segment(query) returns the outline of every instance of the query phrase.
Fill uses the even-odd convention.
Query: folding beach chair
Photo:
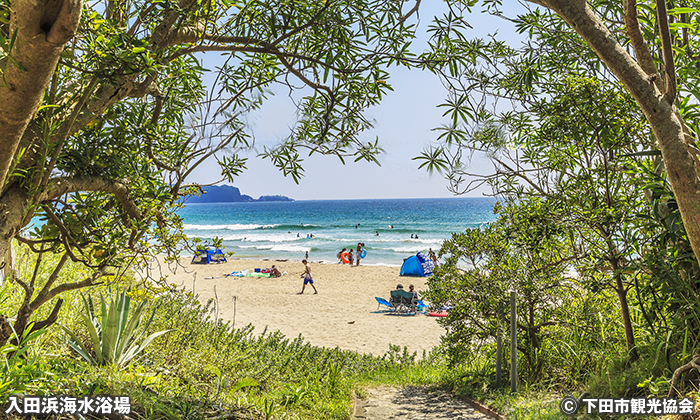
[[[381,306],[385,306],[389,308],[390,311],[394,311],[395,309],[395,307],[390,303],[384,299],[379,297],[375,297],[375,298],[378,303],[377,311],[378,310],[379,310]]]
[[[418,300],[416,296],[412,293],[401,289],[391,290],[391,297],[390,302],[395,308],[397,313],[402,313],[406,314],[410,313],[415,314]]]
[[[391,296],[389,302],[392,306],[394,309],[394,311],[399,313],[403,312],[403,307],[402,290],[392,290],[391,292]]]

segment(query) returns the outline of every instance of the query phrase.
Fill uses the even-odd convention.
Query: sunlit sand
[[[375,296],[389,299],[390,292],[401,282],[407,289],[409,284],[414,284],[419,292],[425,290],[425,278],[399,277],[399,267],[369,266],[350,267],[346,265],[310,263],[318,294],[313,294],[313,289],[307,286],[304,294],[299,296],[303,281],[300,275],[304,269],[301,262],[288,262],[236,259],[220,264],[190,264],[191,258],[182,258],[174,273],[160,264],[162,274],[167,274],[169,282],[195,292],[203,304],[213,298],[218,300],[218,319],[234,322],[237,328],[253,323],[256,333],[261,333],[266,326],[269,331],[279,330],[289,338],[295,338],[300,334],[313,345],[351,350],[379,355],[389,350],[390,344],[404,346],[421,357],[423,350],[429,351],[439,343],[443,330],[432,317],[422,315],[410,316],[392,315],[378,311]],[[269,268],[274,265],[287,274],[280,278],[224,277],[228,272]]]

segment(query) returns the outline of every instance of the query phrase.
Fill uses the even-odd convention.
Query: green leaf
[[[259,386],[259,382],[254,379],[250,378],[243,378],[235,383],[231,388],[231,392],[235,392],[245,387],[255,387]]]
[[[674,15],[685,14],[693,13],[697,13],[700,9],[693,8],[687,7],[678,7],[668,10],[668,14]]]

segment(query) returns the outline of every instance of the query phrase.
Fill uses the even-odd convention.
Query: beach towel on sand
[[[226,274],[226,277],[262,277],[267,278],[274,277],[269,273],[265,273],[249,272],[246,270],[242,271],[235,271],[229,274]]]

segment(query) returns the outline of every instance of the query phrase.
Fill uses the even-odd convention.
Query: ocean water
[[[470,227],[479,227],[495,219],[492,211],[494,200],[486,198],[447,198],[443,199],[337,200],[278,202],[188,204],[178,213],[183,217],[185,233],[189,236],[209,240],[217,236],[223,239],[225,250],[235,252],[234,257],[301,260],[308,251],[310,260],[331,263],[337,262],[336,255],[342,248],[356,248],[358,242],[364,242],[367,253],[361,264],[400,266],[404,259],[419,252],[426,252],[431,248],[437,252],[444,240],[449,238],[453,232],[459,232]]]

